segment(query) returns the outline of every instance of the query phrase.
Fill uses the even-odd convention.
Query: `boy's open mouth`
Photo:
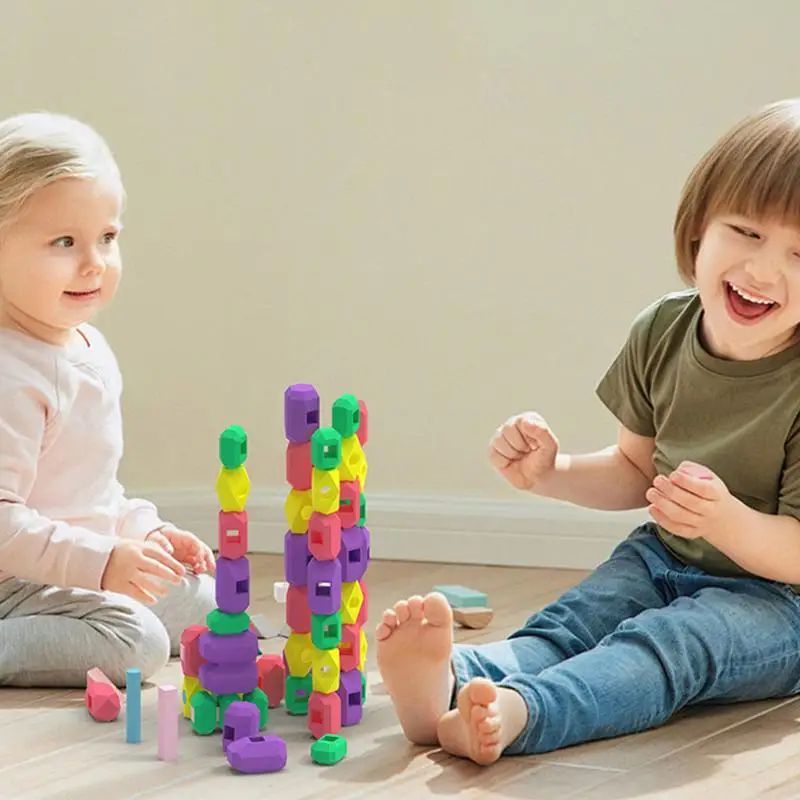
[[[751,323],[759,321],[781,306],[775,301],[754,294],[727,281],[725,281],[725,291],[728,308],[734,319],[743,323]]]

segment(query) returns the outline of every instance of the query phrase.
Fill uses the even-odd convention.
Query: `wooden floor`
[[[143,690],[143,742],[134,746],[125,743],[123,721],[103,725],[92,721],[85,711],[81,692],[0,689],[0,799],[5,800],[117,800],[123,798],[187,798],[209,800],[281,797],[287,800],[351,798],[401,798],[409,800],[425,797],[621,800],[625,798],[767,798],[800,798],[800,706],[794,701],[757,703],[688,713],[658,731],[573,748],[541,757],[509,757],[484,770],[436,751],[410,747],[402,736],[376,672],[373,630],[381,610],[403,595],[426,592],[436,583],[460,583],[487,591],[496,614],[493,624],[484,631],[458,631],[457,639],[476,641],[501,637],[519,625],[531,610],[540,607],[581,578],[582,572],[375,562],[369,568],[370,603],[368,699],[362,724],[347,730],[348,759],[330,768],[311,763],[306,718],[289,717],[282,707],[271,711],[268,729],[286,738],[290,757],[284,772],[270,775],[240,775],[230,771],[222,754],[219,735],[199,737],[182,721],[179,761],[167,764],[156,758],[154,685]],[[272,599],[272,582],[281,579],[282,559],[269,556],[252,556],[254,583],[252,610],[280,623],[282,609]],[[180,672],[177,661],[158,676],[156,683],[179,682]],[[263,642],[265,651],[280,652],[282,639]]]

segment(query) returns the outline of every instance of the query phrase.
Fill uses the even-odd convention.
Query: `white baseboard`
[[[646,511],[614,513],[589,510],[563,503],[536,498],[506,501],[427,496],[369,494],[366,523],[371,533],[371,554],[374,559],[559,568],[590,569],[598,565],[632,529],[647,518]],[[213,491],[180,490],[146,493],[146,497],[156,503],[163,518],[194,532],[211,546],[216,548],[218,501]],[[278,554],[283,553],[283,538],[287,527],[283,507],[287,491],[253,490],[248,498],[249,552]]]

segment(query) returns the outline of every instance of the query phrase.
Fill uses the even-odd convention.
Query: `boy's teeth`
[[[776,302],[774,301],[755,297],[751,295],[744,290],[731,283],[730,284],[731,288],[739,295],[743,298],[753,303],[768,305],[772,305]]]

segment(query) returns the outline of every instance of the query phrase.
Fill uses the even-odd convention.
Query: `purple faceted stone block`
[[[209,692],[219,695],[232,694],[245,694],[253,691],[258,686],[258,669],[255,659],[251,662],[236,664],[220,664],[209,662],[202,664],[199,671],[199,678],[201,686]]]
[[[308,565],[308,605],[312,614],[323,615],[332,615],[340,609],[342,600],[342,567],[339,559],[327,560],[323,561],[312,558]]]
[[[287,745],[279,736],[266,734],[237,739],[229,746],[226,753],[227,760],[231,768],[239,772],[252,774],[257,773],[277,772],[285,767],[287,760]]]
[[[341,726],[351,726],[359,723],[362,719],[363,703],[361,672],[356,669],[340,672],[340,685],[338,691],[341,701]]]
[[[248,559],[244,557],[235,559],[220,557],[216,561],[215,597],[219,610],[227,614],[236,614],[245,612],[250,604],[250,567]]]
[[[294,384],[286,389],[284,395],[284,418],[285,436],[290,442],[303,443],[310,441],[313,434],[320,426],[320,397],[314,386],[309,384]]]
[[[306,586],[308,565],[312,557],[309,550],[308,541],[308,534],[298,534],[287,531],[284,538],[284,571],[285,581],[291,585],[300,586]]]
[[[248,630],[239,634],[219,635],[209,631],[200,635],[198,644],[200,653],[205,661],[222,665],[237,665],[256,661],[259,654],[258,636],[254,631]]]
[[[341,543],[339,558],[341,564],[342,582],[350,582],[360,580],[366,573],[369,557],[370,534],[366,527],[356,526],[342,530]]]
[[[222,743],[223,751],[227,753],[228,747],[235,741],[240,739],[259,735],[260,717],[260,712],[257,706],[253,703],[245,701],[235,701],[229,705],[224,714]]]

